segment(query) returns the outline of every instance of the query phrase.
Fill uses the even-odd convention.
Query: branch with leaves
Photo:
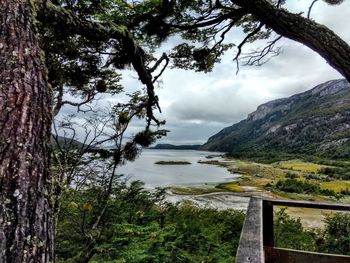
[[[145,52],[135,41],[131,32],[123,25],[111,23],[104,24],[82,18],[77,15],[68,9],[55,5],[51,2],[47,1],[39,16],[39,20],[43,23],[56,27],[65,28],[70,34],[80,36],[90,40],[99,41],[110,42],[114,43],[114,47],[119,54],[125,54],[124,61],[125,65],[129,63],[131,64],[137,73],[141,82],[146,86],[147,96],[147,100],[145,105],[146,109],[147,130],[151,125],[153,121],[158,127],[163,123],[156,118],[153,113],[154,107],[160,110],[158,98],[155,94],[155,89],[154,84],[155,80],[159,78],[159,75],[153,78],[152,73],[154,69],[148,67]],[[78,107],[82,103],[75,103],[64,101],[67,104],[73,104]],[[164,56],[160,59],[163,60]],[[164,69],[160,72],[163,73]],[[90,99],[88,96],[88,102]]]

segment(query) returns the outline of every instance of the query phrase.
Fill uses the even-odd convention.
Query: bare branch
[[[92,101],[98,93],[93,91],[89,91],[91,92],[88,92],[86,97],[83,101],[79,102],[74,102],[66,100],[65,101],[61,101],[61,106],[66,105],[66,104],[69,105],[73,106],[78,107],[78,110],[79,112],[79,108],[84,105]]]
[[[234,59],[232,60],[236,62],[237,70],[236,69],[236,74],[238,74],[239,70],[239,58],[242,52],[242,47],[247,43],[249,39],[258,33],[264,25],[263,23],[260,23],[258,27],[254,30],[248,34],[246,36],[237,47],[237,53]]]
[[[317,53],[322,57],[335,69],[349,81],[350,81],[350,69],[349,65],[350,57],[350,46],[342,39],[331,30],[325,26],[317,23],[311,19],[304,17],[299,14],[294,14],[284,9],[275,7],[270,1],[264,0],[259,1],[251,0],[236,0],[233,2],[243,8],[244,8],[258,20],[264,23],[277,34],[303,44]],[[333,43],[331,48],[328,43]]]
[[[318,0],[313,0],[310,6],[309,7],[307,15],[307,18],[310,19],[311,12],[313,7],[316,2],[318,2]]]
[[[225,38],[226,32],[227,34],[234,25],[236,21],[234,21],[225,26],[218,32],[223,31],[220,36],[220,40],[217,42],[215,44],[211,49],[211,50],[215,50],[218,46],[222,44]]]
[[[275,45],[282,37],[283,36],[278,36],[278,37],[268,43],[268,45],[261,49],[253,51],[247,54],[243,57],[248,60],[246,61],[245,65],[255,65],[259,66],[266,63],[269,59],[265,60],[268,55],[271,55],[271,57],[278,56],[280,52],[280,48],[275,49]]]
[[[167,53],[163,53],[162,55],[152,68],[149,70],[152,72],[154,72],[159,66],[162,62],[163,61],[165,60],[165,64],[158,75],[154,77],[152,82],[155,83],[160,76],[162,75],[169,63],[169,59],[167,55],[165,54]]]

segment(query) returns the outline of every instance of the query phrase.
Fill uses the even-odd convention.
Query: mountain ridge
[[[223,129],[215,135],[211,136],[205,144],[200,147],[201,150],[218,151],[233,153],[260,152],[276,151],[281,152],[325,156],[335,158],[350,158],[350,85],[346,80],[341,79],[339,80],[331,80],[318,85],[311,89],[288,97],[267,102],[258,106],[256,111],[249,114],[247,118],[241,121]]]

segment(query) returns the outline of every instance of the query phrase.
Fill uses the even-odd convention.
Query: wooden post
[[[273,212],[273,205],[267,202],[263,201],[263,206],[262,204],[263,209],[262,214],[263,218],[262,223],[263,221],[263,242],[265,253],[265,263],[272,263],[273,261],[273,256],[270,252],[273,250],[269,249],[274,247],[274,233]]]
[[[257,198],[252,197],[250,200],[246,216],[244,223],[238,248],[235,261],[237,263],[264,263],[264,255],[262,237],[262,200]]]
[[[273,247],[274,245],[274,236],[273,217],[273,205],[270,204],[264,201],[263,202],[263,242],[264,246]]]
[[[311,263],[350,263],[350,256],[342,255],[325,254],[305,251],[300,251],[282,248],[275,248],[274,239],[273,210],[273,206],[284,206],[308,208],[329,210],[350,211],[350,205],[346,204],[322,203],[318,202],[272,199],[266,199],[262,200],[257,198],[251,198],[242,231],[239,245],[236,257],[236,263],[273,263],[277,262],[290,263],[300,263],[304,262]]]

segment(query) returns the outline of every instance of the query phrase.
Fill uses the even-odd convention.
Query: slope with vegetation
[[[122,183],[116,184],[112,191],[114,196],[109,198],[102,224],[98,241],[94,246],[90,246],[84,232],[91,228],[96,219],[100,204],[97,197],[103,193],[103,189],[96,188],[83,192],[69,192],[66,199],[62,205],[62,212],[58,221],[57,252],[57,262],[76,262],[155,263],[196,263],[200,262],[211,263],[219,262],[224,263],[234,262],[244,218],[244,214],[240,211],[228,210],[219,211],[212,209],[200,209],[189,203],[175,205],[164,202],[164,192],[160,191],[151,193],[145,190],[141,182],[133,182],[129,185]],[[350,255],[350,245],[349,241],[350,229],[350,216],[345,214],[338,214],[327,216],[324,229],[305,229],[300,220],[290,217],[283,208],[275,213],[274,223],[276,244],[281,247],[321,252],[345,254]],[[81,260],[89,253],[89,261]]]
[[[215,135],[209,138],[207,142],[201,147],[202,150],[221,151],[229,152],[237,156],[243,156],[280,155],[316,155],[324,157],[345,159],[350,157],[350,92],[349,83],[345,80],[333,80],[319,85],[312,89],[288,98],[280,99],[268,102],[259,106],[256,111],[248,115],[247,119],[224,129]]]
[[[98,216],[96,213],[101,205],[97,197],[103,194],[103,189],[96,188],[83,192],[70,192],[62,207],[62,212],[58,222],[57,252],[58,262],[83,262],[88,254],[90,262],[143,263],[167,263],[228,262],[233,262],[238,245],[241,230],[244,218],[244,214],[240,211],[229,210],[219,211],[212,209],[200,209],[190,204],[175,205],[164,202],[164,191],[149,192],[144,189],[142,183],[136,181],[128,185],[124,183],[117,183],[112,191],[113,197],[109,198],[99,235],[98,241],[93,247],[87,240],[84,232],[90,229]]]

